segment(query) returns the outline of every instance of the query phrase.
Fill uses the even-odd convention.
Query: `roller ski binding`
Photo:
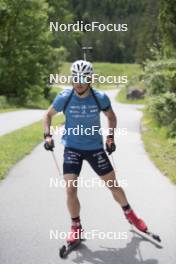
[[[130,224],[136,228],[138,230],[136,231],[132,230],[133,232],[138,233],[137,231],[139,231],[144,234],[151,238],[155,241],[161,243],[161,238],[159,237],[160,236],[149,231],[147,226],[143,220],[137,217],[133,210],[128,211],[130,212],[125,213],[125,215]]]

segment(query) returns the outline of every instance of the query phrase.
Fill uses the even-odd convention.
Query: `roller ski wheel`
[[[60,248],[59,253],[60,257],[63,258],[67,257],[68,254],[80,244],[82,240],[81,238],[81,234],[83,231],[81,226],[77,227],[72,226],[71,229],[70,235],[69,236],[67,240],[67,245],[64,245]]]
[[[59,255],[61,258],[65,258],[66,256],[66,254],[67,250],[65,245],[64,245],[60,248],[59,253]]]
[[[68,242],[70,243],[67,243],[67,245],[64,245],[60,248],[59,253],[60,258],[66,258],[70,252],[71,252],[80,245],[80,244],[82,240],[78,240],[72,243]]]

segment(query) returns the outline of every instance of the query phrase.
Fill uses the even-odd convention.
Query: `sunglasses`
[[[77,83],[86,84],[91,82],[91,80],[90,76],[79,76],[75,75],[77,76],[72,76],[72,79],[73,83]]]

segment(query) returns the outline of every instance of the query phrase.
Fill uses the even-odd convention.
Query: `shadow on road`
[[[141,238],[137,237],[133,237],[131,241],[129,242],[125,248],[119,248],[121,249],[116,248],[100,247],[103,249],[95,251],[91,251],[85,244],[81,244],[80,248],[78,249],[77,250],[77,254],[76,258],[72,260],[74,264],[75,263],[80,264],[86,263],[99,264],[152,264],[158,264],[158,260],[157,259],[153,259],[143,260],[143,258],[139,248],[139,245],[141,241],[145,241]]]

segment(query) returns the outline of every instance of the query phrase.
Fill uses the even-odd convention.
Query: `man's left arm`
[[[108,120],[108,124],[110,134],[109,132],[109,134],[114,136],[114,130],[117,126],[117,118],[113,110],[111,109],[107,111],[105,111],[103,112],[107,118]]]
[[[106,151],[107,151],[109,155],[116,150],[116,148],[114,140],[114,131],[117,126],[117,118],[113,110],[111,108],[110,110],[104,111],[105,116],[107,117],[108,121],[109,134],[107,135],[106,144]]]

